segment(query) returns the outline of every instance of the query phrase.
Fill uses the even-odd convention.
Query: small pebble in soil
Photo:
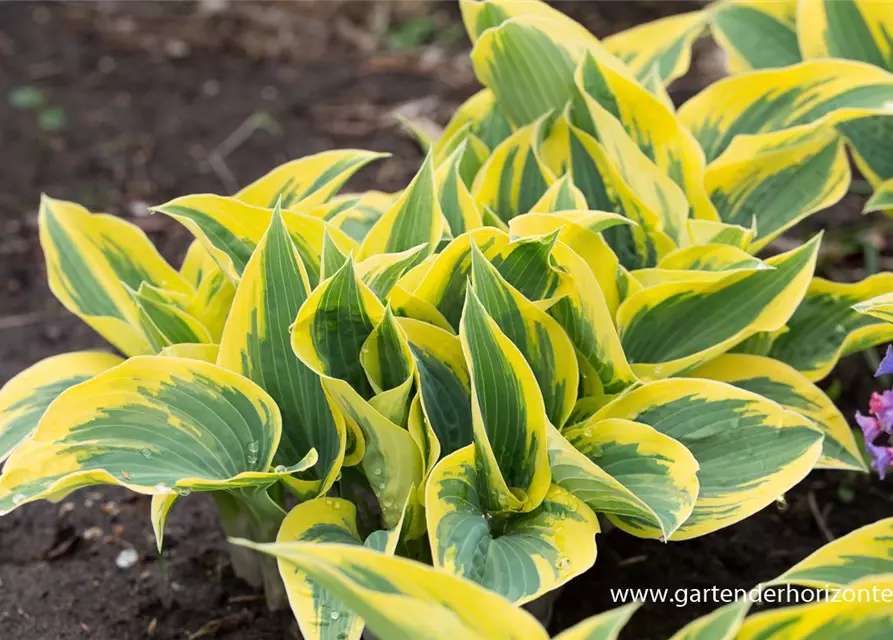
[[[139,559],[139,554],[135,549],[129,548],[121,551],[116,558],[115,563],[118,568],[123,569],[129,569],[136,565]]]
[[[94,540],[103,537],[103,532],[101,528],[97,526],[93,526],[85,530],[82,535],[83,539],[88,540]]]

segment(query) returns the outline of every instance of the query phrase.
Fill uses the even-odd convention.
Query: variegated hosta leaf
[[[377,191],[367,191],[361,195],[356,203],[345,209],[338,212],[326,219],[335,227],[339,229],[356,242],[361,243],[372,227],[389,208],[400,194],[396,193],[388,193]]]
[[[817,588],[826,588],[830,586],[846,586],[873,576],[893,573],[893,518],[887,518],[855,530],[825,545],[769,583],[770,584],[796,584]]]
[[[552,257],[553,248],[557,239],[557,234],[520,238],[510,242],[508,233],[489,227],[484,227],[464,234],[453,240],[431,263],[419,282],[411,287],[415,296],[434,307],[452,327],[457,328],[463,307],[466,286],[471,268],[471,243],[475,245],[496,268],[504,279],[528,299],[546,308],[557,298],[566,294],[572,284],[567,273],[557,268]]]
[[[313,206],[299,206],[295,208],[302,213],[330,221],[339,214],[347,210],[360,206],[360,201],[367,194],[355,194],[345,193],[333,197],[324,203]],[[373,193],[381,193],[379,192],[370,192]]]
[[[487,260],[476,246],[472,245],[472,258],[471,279],[474,290],[486,311],[500,329],[518,348],[532,370],[541,391],[547,416],[551,424],[561,427],[569,415],[577,398],[579,375],[574,347],[561,325],[544,311],[528,300],[502,277],[494,266]]]
[[[161,356],[194,359],[214,364],[216,363],[220,347],[216,344],[176,344],[165,348],[160,351],[158,355]]]
[[[667,539],[690,517],[698,494],[697,462],[691,453],[679,442],[647,425],[623,419],[605,419],[596,424],[587,423],[569,428],[562,435],[553,429],[548,430],[549,453],[553,482],[566,489],[589,505],[594,511],[604,513],[623,530],[640,537]]]
[[[554,182],[537,202],[531,208],[529,213],[550,213],[562,211],[584,211],[588,208],[585,198],[582,193],[573,183],[569,174],[565,174]]]
[[[553,640],[617,640],[619,633],[633,614],[639,607],[641,603],[630,603],[590,617],[555,636]]]
[[[654,265],[661,256],[675,248],[676,244],[664,231],[664,220],[636,193],[613,162],[606,149],[594,136],[579,128],[568,124],[566,117],[561,117],[554,123],[549,137],[554,145],[563,150],[555,156],[569,159],[569,170],[577,187],[581,190],[590,208],[605,211],[619,211],[636,224],[611,226],[602,231],[603,236],[623,266],[627,268],[636,268]]]
[[[610,313],[598,282],[587,266],[586,262],[566,245],[558,243],[555,248],[556,263],[570,275],[574,286],[569,293],[550,307],[549,313],[562,327],[575,347],[580,364],[582,395],[615,394],[634,384],[637,380],[623,350]]]
[[[277,206],[270,221],[270,227],[260,240],[243,272],[220,343],[217,364],[238,373],[255,382],[271,396],[281,410],[283,425],[282,436],[274,458],[276,464],[291,465],[315,447],[320,461],[299,479],[295,478],[291,483],[302,496],[324,494],[331,486],[342,465],[346,436],[343,418],[329,403],[318,376],[295,356],[290,347],[290,328],[310,290],[307,275]]]
[[[537,151],[543,132],[544,121],[539,119],[516,130],[496,147],[477,173],[471,192],[477,204],[481,207],[491,210],[504,223],[516,216],[528,211],[541,198],[555,178],[553,174],[540,157]]]
[[[138,311],[138,324],[155,353],[172,344],[191,343],[214,343],[211,334],[201,322],[178,306],[174,297],[165,292],[153,288],[144,282],[140,286],[138,291],[129,290]]]
[[[276,539],[277,543],[303,542],[308,543],[334,543],[364,546],[389,555],[394,554],[402,526],[402,519],[394,529],[374,531],[364,539],[358,530],[357,511],[353,502],[339,498],[317,498],[300,504],[290,511],[283,522]],[[284,560],[280,559],[279,566],[290,604],[305,640],[359,640],[364,626],[363,621],[335,595],[298,568]]]
[[[869,277],[858,283],[842,284],[818,278],[813,279],[802,302],[787,322],[788,331],[775,338],[768,355],[789,365],[801,372],[810,380],[817,381],[827,376],[841,357],[877,345],[893,340],[893,325],[877,318],[862,314],[853,309],[854,305],[893,290],[893,273],[882,273]]]
[[[221,269],[215,263],[206,270],[203,278],[196,291],[185,307],[185,311],[202,324],[209,334],[211,341],[216,343],[220,340],[226,320],[231,308],[236,289]]]
[[[404,331],[388,306],[381,321],[373,330],[363,345],[360,357],[361,363],[375,394],[370,403],[376,410],[395,424],[406,427],[415,374],[413,357]]]
[[[138,309],[128,289],[137,291],[142,283],[188,295],[193,289],[185,278],[166,262],[141,230],[121,219],[109,215],[92,214],[77,204],[44,197],[41,202],[39,216],[40,240],[46,258],[49,284],[54,294],[67,309],[79,317],[126,355],[150,354],[155,351],[140,327]]]
[[[748,228],[727,223],[707,220],[690,219],[688,223],[690,240],[693,245],[710,244],[727,244],[746,251],[751,243],[756,233],[752,226]]]
[[[718,608],[706,615],[700,617],[688,624],[672,636],[669,640],[735,640],[750,606],[749,600],[743,599]]]
[[[441,138],[434,146],[435,162],[438,166],[455,151],[462,142],[468,141],[468,154],[463,161],[462,177],[468,187],[472,184],[474,176],[488,154],[512,133],[512,126],[503,114],[500,105],[496,103],[495,97],[490,89],[483,89],[464,102],[454,113]]]
[[[272,209],[253,206],[234,198],[202,194],[181,197],[151,209],[179,220],[198,239],[217,262],[220,267],[233,282],[238,281],[254,249],[268,228],[272,215]],[[356,243],[336,227],[317,217],[283,210],[282,215],[297,250],[307,271],[311,286],[319,282],[320,262],[324,239],[327,232],[342,252],[349,253],[357,248]]]
[[[890,101],[888,99],[886,112],[881,115],[869,115],[857,117],[837,123],[836,128],[846,138],[855,163],[862,175],[877,189],[882,189],[884,182],[893,178],[893,159],[889,154],[889,150],[893,144],[893,115],[889,108]]]
[[[47,358],[33,365],[16,375],[0,388],[0,462],[6,459],[11,452],[33,432],[47,407],[63,391],[123,362],[120,357],[108,353],[84,351],[64,354]]]
[[[675,205],[686,208],[690,205],[693,216],[702,219],[717,219],[717,215],[704,187],[704,156],[696,140],[677,117],[672,108],[642,86],[599,59],[587,55],[576,69],[575,84],[588,107],[589,116],[581,112],[583,105],[576,106],[571,114],[582,119],[573,123],[603,140],[610,151],[613,145],[605,137],[613,128],[611,118],[593,108],[592,101],[620,122],[628,135],[641,151],[660,170],[656,175],[653,167],[640,160],[635,164],[646,168],[651,175],[651,182],[660,188],[659,192],[672,192],[664,183],[669,180],[683,189],[689,202]],[[633,177],[626,181],[642,196],[638,188],[643,182],[634,177],[635,169],[631,168],[624,173]],[[615,163],[627,162],[624,156],[624,148],[614,150]],[[652,202],[652,208],[674,204]],[[613,132],[610,137],[622,138],[619,133]],[[586,129],[590,117],[593,130]]]
[[[245,203],[257,207],[272,209],[279,201],[285,210],[299,204],[302,209],[324,203],[337,193],[349,178],[363,166],[377,159],[387,157],[388,154],[360,150],[347,149],[322,152],[294,160],[278,167],[239,191],[235,197]]]
[[[468,140],[464,140],[457,147],[437,168],[435,177],[438,199],[449,229],[453,237],[457,236],[469,230],[483,226],[480,211],[465,182],[462,177],[462,163],[467,153]]]
[[[617,322],[623,347],[635,373],[641,378],[652,379],[670,376],[690,369],[728,350],[754,333],[779,329],[790,319],[805,293],[814,269],[820,235],[801,247],[768,259],[765,263],[774,268],[751,271],[733,271],[718,281],[682,281],[656,285],[629,296],[617,311]]]
[[[530,512],[541,503],[549,488],[550,480],[546,442],[546,427],[548,423],[544,403],[533,372],[521,352],[501,330],[487,312],[474,290],[469,286],[460,324],[460,337],[471,378],[473,426],[476,460],[481,465],[482,487],[486,494],[481,498],[488,512]]]
[[[718,380],[755,393],[771,400],[810,419],[824,433],[823,454],[816,466],[822,468],[868,471],[848,422],[826,394],[801,373],[783,362],[759,355],[735,353],[722,355],[690,373],[691,377]]]
[[[385,317],[385,309],[374,293],[359,280],[351,258],[342,268],[313,291],[301,307],[292,330],[291,347],[303,363],[321,377],[323,387],[347,419],[348,436],[365,449],[362,455],[362,468],[381,506],[385,522],[392,527],[401,518],[403,507],[414,486],[421,486],[422,464],[419,450],[410,433],[384,415],[369,402],[376,395],[361,361],[361,352],[369,337]]]
[[[287,543],[261,544],[237,539],[232,542],[279,558],[282,563],[294,566],[333,593],[361,618],[377,637],[392,640],[490,640],[495,637],[510,640],[548,640],[548,634],[530,614],[496,594],[469,581],[411,560],[387,555],[357,545],[328,543]]]
[[[617,257],[600,232],[615,226],[632,224],[629,220],[618,214],[595,211],[560,211],[550,214],[530,213],[513,219],[510,223],[511,236],[528,237],[559,232],[559,240],[566,244],[586,262],[598,283],[612,317],[619,304],[619,294],[617,285],[619,262]]]
[[[706,187],[722,221],[746,227],[756,226],[757,237],[749,249],[755,252],[793,225],[812,214],[835,204],[846,194],[851,179],[849,164],[841,138],[833,128],[815,129],[809,136],[795,130],[773,136],[774,141],[768,149],[764,143],[758,144],[761,150],[755,154],[746,138],[740,137],[733,141],[721,156],[709,166],[704,177]]]
[[[797,36],[797,18],[798,0],[775,0],[768,2],[757,0],[727,0],[715,4],[709,11],[712,35],[725,52],[727,65],[732,73],[737,73],[757,69],[783,67],[801,62],[802,58]]]
[[[849,2],[833,2],[821,0],[817,2],[804,2],[797,13],[797,35],[804,58],[843,58],[866,62],[893,72],[893,15],[888,4],[882,0],[853,0]]]
[[[735,640],[763,640],[769,638],[777,638],[803,640],[822,640],[826,638],[857,638],[861,640],[887,640],[893,627],[893,608],[882,596],[893,588],[893,574],[870,577],[853,584],[851,594],[840,594],[836,596],[819,598],[815,604],[787,607],[755,614],[745,619]]]
[[[426,517],[434,566],[476,582],[518,604],[528,602],[557,587],[591,567],[596,559],[595,535],[599,532],[598,519],[585,503],[557,485],[551,485],[539,506],[529,513],[490,514],[487,504],[487,497],[478,492],[486,483],[475,467],[475,447],[468,446],[442,459],[433,470],[426,487]]]
[[[573,75],[576,66],[587,52],[603,60],[613,68],[631,78],[633,74],[591,34],[582,27],[565,16],[555,17],[529,13],[514,17],[479,34],[471,53],[471,58],[475,73],[481,83],[492,90],[499,104],[510,121],[517,126],[525,125],[550,112],[563,109],[575,93]],[[508,6],[511,2],[499,3]]]
[[[768,268],[762,261],[740,248],[726,244],[713,244],[703,243],[679,249],[665,256],[657,266],[657,270],[702,271],[718,272],[736,269],[757,269]]]
[[[435,326],[417,320],[405,318],[400,320],[414,358],[421,407],[426,422],[432,429],[438,442],[438,449],[445,456],[473,442],[471,399],[471,384],[459,338]]]
[[[702,11],[695,11],[672,16],[637,26],[606,38],[604,44],[610,52],[625,62],[641,81],[654,68],[662,84],[666,85],[687,72],[691,62],[691,46],[703,31],[706,23],[706,14]]]
[[[326,280],[337,272],[348,259],[348,255],[341,250],[334,242],[327,230],[324,236],[323,245],[320,258],[320,281]]]
[[[684,182],[685,163],[679,149],[684,139],[691,148],[689,170],[694,169],[692,183],[703,199],[703,163],[694,138],[683,135],[684,128],[669,111],[643,88],[615,73],[621,79],[615,83],[617,90],[608,85],[606,75],[611,73],[610,69],[587,54],[574,74],[583,102],[577,111],[572,111],[572,119],[585,108],[583,119],[592,125],[588,132],[596,137],[616,174],[610,184],[616,189],[616,181],[621,180],[649,212],[661,222],[660,226],[677,244],[683,240],[689,211],[689,204],[680,186],[654,161],[656,148],[661,152],[661,159],[672,164],[680,182]],[[672,124],[668,130],[658,122],[647,122],[640,116],[626,125],[620,120],[619,103],[632,102],[637,98],[642,104],[636,106],[635,114],[665,112]],[[668,137],[674,130],[678,138],[671,143],[675,155],[667,159],[665,144],[656,144],[652,130],[661,131]],[[649,154],[639,148],[644,143]],[[638,144],[633,135],[644,142]],[[716,218],[711,211],[707,216]],[[574,122],[585,130],[584,125]]]
[[[870,199],[866,203],[863,209],[863,213],[886,210],[893,211],[893,177],[878,185]]]
[[[374,255],[357,264],[357,272],[361,279],[381,300],[385,301],[396,283],[406,274],[425,260],[428,253],[428,244],[423,244],[402,252]]]
[[[181,274],[193,288],[197,289],[206,276],[213,270],[217,268],[217,264],[211,255],[198,240],[193,240],[189,246],[180,269]]]
[[[359,254],[360,258],[364,259],[377,254],[402,252],[426,243],[428,253],[433,253],[447,226],[438,199],[433,158],[430,153],[424,161],[418,173],[394,204],[381,217],[368,232],[362,243]]]
[[[893,323],[893,292],[877,296],[853,305],[853,309],[858,312],[864,314],[883,320],[889,323]]]
[[[745,134],[765,134],[797,126],[815,123],[834,124],[858,117],[885,112],[885,105],[893,99],[893,75],[882,69],[861,63],[842,60],[815,60],[784,68],[762,70],[727,78],[713,84],[683,105],[679,112],[680,119],[693,133],[705,152],[708,163],[716,159],[730,144],[735,136]]]
[[[262,389],[249,380],[215,365],[192,359],[140,355],[63,392],[47,409],[31,439],[22,443],[7,461],[0,482],[0,514],[38,498],[58,499],[78,488],[95,484],[119,484],[143,494],[178,494],[269,485],[289,474],[306,469],[317,461],[315,449],[293,466],[269,470],[281,435],[281,419],[278,407]]]
[[[677,540],[693,538],[730,525],[758,511],[798,482],[812,469],[822,450],[822,434],[811,422],[771,401],[752,393],[721,382],[698,379],[671,379],[647,383],[615,399],[594,414],[584,425],[597,430],[599,421],[611,418],[620,418],[645,424],[676,440],[690,450],[700,466],[698,477],[700,488],[692,515],[670,538]]]

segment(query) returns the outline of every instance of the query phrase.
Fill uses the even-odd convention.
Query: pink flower
[[[876,392],[872,394],[869,404],[870,411],[880,422],[883,431],[889,434],[893,434],[893,391],[888,390],[880,394]]]
[[[878,473],[882,480],[885,476],[888,469],[893,468],[893,390],[889,390],[882,393],[873,393],[869,402],[870,415],[866,416],[857,411],[855,418],[862,431],[867,451],[872,459],[871,465]],[[888,349],[884,359],[876,375],[882,375],[893,373],[893,345]]]

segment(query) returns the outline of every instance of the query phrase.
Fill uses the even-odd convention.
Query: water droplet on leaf
[[[154,488],[155,492],[161,494],[168,494],[172,491],[170,487],[164,482],[159,482],[161,483],[156,484]]]
[[[257,441],[252,441],[248,446],[248,450],[253,453],[257,453],[259,451],[260,447],[260,443]]]
[[[288,472],[288,468],[284,465],[277,465],[274,469],[274,473],[281,474],[286,473]]]
[[[143,457],[147,459],[151,458],[152,452],[147,448],[143,448],[140,453]]]
[[[337,620],[340,616],[339,612],[333,610],[330,614],[331,619],[333,620]]]

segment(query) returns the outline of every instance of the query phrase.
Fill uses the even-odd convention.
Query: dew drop
[[[171,489],[165,482],[161,482],[156,484],[154,488],[155,492],[161,494],[167,494],[171,493]]]
[[[775,502],[776,506],[779,511],[783,512],[787,510],[789,506],[785,494],[777,497]]]
[[[381,476],[383,472],[381,468],[378,468],[374,470],[373,473],[375,476]]]
[[[175,489],[177,494],[181,496],[187,496],[191,493],[191,489],[184,487],[176,487]]]
[[[340,616],[339,612],[333,610],[330,614],[331,619],[333,620],[337,620]]]
[[[256,463],[258,459],[256,455],[249,453],[248,457],[247,455],[247,460],[248,464],[252,464],[252,465]]]
[[[335,510],[339,510],[341,507],[341,503],[339,502],[335,502],[334,504],[334,508]]]
[[[274,473],[279,474],[287,473],[288,472],[288,468],[284,465],[277,465],[274,469]]]
[[[151,458],[152,452],[147,448],[143,448],[140,453],[143,457],[147,459]]]
[[[253,453],[257,453],[259,451],[260,447],[260,443],[257,441],[252,441],[252,442],[248,444],[248,450]]]
[[[326,499],[325,503],[326,505],[331,507],[334,504],[332,499]]]
[[[585,428],[583,433],[586,438],[590,438],[592,435],[592,429],[588,427],[586,428]]]
[[[558,569],[566,569],[570,563],[569,559],[565,557],[562,557],[558,559],[557,564]]]
[[[379,483],[378,487],[380,490],[384,490],[386,488],[386,484],[382,482],[383,483]]]
[[[13,504],[17,505],[22,503],[26,498],[27,497],[23,494],[17,494],[13,495],[12,500]]]
[[[120,471],[121,476],[126,480],[130,480],[132,479],[132,475],[131,474],[127,472],[122,470],[123,471]]]

